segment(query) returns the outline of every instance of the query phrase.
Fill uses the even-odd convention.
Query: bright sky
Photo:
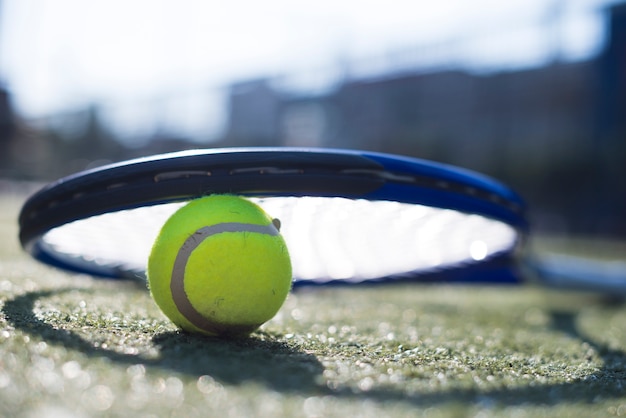
[[[187,98],[198,92],[255,76],[331,72],[342,63],[350,63],[355,74],[362,70],[356,63],[373,63],[377,58],[398,63],[397,51],[418,51],[408,55],[418,61],[454,61],[469,67],[488,69],[536,64],[546,59],[556,51],[567,59],[581,58],[593,53],[602,43],[603,24],[600,6],[612,2],[608,0],[321,0],[306,3],[289,0],[246,1],[242,0],[2,0],[0,31],[0,76],[13,93],[16,106],[26,117],[35,117],[81,107],[90,102],[124,102],[183,92]],[[550,30],[547,25],[555,15],[561,16]],[[442,50],[432,46],[445,45]]]

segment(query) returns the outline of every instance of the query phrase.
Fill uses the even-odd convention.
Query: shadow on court
[[[623,398],[626,385],[626,370],[622,369],[626,361],[626,353],[596,342],[580,332],[576,324],[577,314],[573,312],[559,311],[550,312],[551,329],[587,344],[600,355],[604,364],[598,371],[579,380],[567,383],[551,384],[537,384],[521,387],[486,390],[478,388],[462,389],[444,389],[439,392],[417,393],[407,393],[399,388],[374,389],[367,391],[355,391],[349,388],[329,389],[323,377],[324,367],[315,355],[294,348],[277,340],[272,335],[260,335],[240,339],[224,340],[176,332],[167,332],[152,336],[152,342],[158,350],[158,356],[148,357],[141,354],[126,354],[98,347],[75,332],[56,328],[37,317],[33,311],[37,300],[76,289],[60,289],[31,292],[6,301],[2,309],[7,319],[16,329],[40,338],[50,344],[54,344],[93,357],[103,357],[121,365],[143,364],[148,368],[160,369],[185,374],[191,377],[209,375],[221,384],[236,385],[248,382],[260,384],[279,392],[301,394],[305,396],[331,396],[342,398],[367,400],[379,403],[402,402],[421,407],[435,406],[450,403],[460,403],[490,406],[539,405],[557,405],[563,403],[593,403],[601,399]]]
[[[38,318],[33,311],[37,300],[76,289],[62,289],[27,293],[5,302],[3,309],[8,321],[17,329],[40,338],[50,344],[57,344],[69,350],[77,351],[91,357],[103,357],[122,365],[142,364],[149,368],[159,368],[194,376],[209,375],[221,383],[238,384],[245,382],[257,382],[278,391],[288,391],[311,390],[315,385],[315,380],[323,371],[322,366],[313,355],[301,352],[273,339],[247,338],[226,340],[175,332],[169,332],[155,335],[152,339],[153,343],[159,350],[159,355],[150,357],[140,354],[126,354],[97,346],[74,331],[58,329]]]

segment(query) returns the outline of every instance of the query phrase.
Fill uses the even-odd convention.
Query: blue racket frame
[[[40,261],[66,270],[113,278],[128,278],[127,274],[114,268],[105,268],[72,261],[42,244],[42,237],[49,231],[70,222],[101,214],[140,207],[187,200],[215,193],[229,193],[252,197],[293,196],[342,197],[352,199],[381,200],[423,205],[479,215],[506,223],[518,232],[517,242],[509,251],[493,255],[484,261],[441,271],[422,272],[414,277],[403,275],[404,279],[513,283],[521,280],[516,261],[528,231],[525,203],[520,196],[500,182],[478,173],[439,163],[395,155],[353,150],[284,148],[221,148],[178,152],[131,160],[78,173],[49,184],[26,201],[19,216],[19,237],[23,248]],[[388,278],[382,277],[367,283],[385,282]],[[297,284],[312,284],[302,281]]]

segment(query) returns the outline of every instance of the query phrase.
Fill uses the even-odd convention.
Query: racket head
[[[284,234],[294,258],[295,284],[373,282],[397,280],[497,281],[508,282],[520,280],[512,266],[527,233],[524,202],[515,192],[498,182],[480,174],[450,166],[417,159],[386,154],[348,150],[281,148],[232,148],[185,151],[126,161],[78,173],[49,184],[26,201],[19,216],[21,245],[37,260],[65,269],[96,276],[120,278],[143,278],[140,258],[146,254],[163,221],[183,202],[213,193],[237,194],[255,199],[273,216],[281,218]],[[337,240],[345,241],[347,247],[358,247],[361,242],[375,242],[375,250],[350,251],[353,264],[366,263],[377,258],[386,268],[326,268],[322,266],[346,263],[333,261],[333,254],[313,260],[309,258]],[[430,262],[409,263],[414,255],[433,246],[435,242],[415,242],[426,230],[410,219],[427,221],[433,230],[439,228],[438,240],[448,235],[441,248],[460,246],[459,255],[446,259],[439,254]],[[139,237],[134,245],[143,247],[135,261],[126,260],[129,250],[122,250],[103,260],[99,244],[113,248]],[[393,228],[406,230],[402,242],[388,231]],[[140,219],[152,221],[149,233],[137,226]],[[310,247],[305,255],[298,254],[300,243]],[[501,235],[496,239],[478,236],[488,230],[487,235]],[[318,268],[301,269],[307,263]],[[301,227],[302,222],[310,226],[308,230]],[[118,231],[111,236],[109,230]]]

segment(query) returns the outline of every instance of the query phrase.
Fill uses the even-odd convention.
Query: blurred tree
[[[9,92],[5,89],[0,87],[0,170],[5,170],[10,162],[10,151],[11,143],[14,139],[16,128],[15,115],[11,103]]]
[[[67,174],[97,165],[119,160],[125,157],[125,148],[101,120],[100,111],[97,105],[92,105],[78,117],[59,129],[54,129],[49,132],[49,139],[56,143],[56,153],[49,157],[57,161],[57,165],[65,171],[61,174]]]

